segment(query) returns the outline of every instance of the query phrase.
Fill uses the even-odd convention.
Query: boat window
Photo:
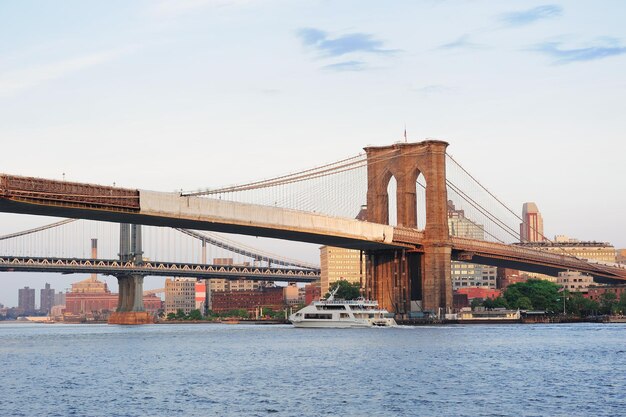
[[[303,317],[306,319],[328,319],[328,320],[332,319],[332,314],[322,314],[308,313]]]
[[[343,305],[325,305],[320,307],[323,310],[345,310],[345,306]]]
[[[349,318],[349,314],[347,313],[340,313],[340,318],[344,319],[345,318]]]

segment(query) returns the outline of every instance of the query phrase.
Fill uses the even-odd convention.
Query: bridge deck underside
[[[527,272],[539,273],[551,276],[558,276],[558,272],[563,272],[569,269],[561,266],[546,263],[530,262],[529,261],[485,254],[473,254],[471,261],[466,261],[458,257],[463,251],[453,250],[453,259],[477,264],[514,269]],[[588,271],[582,270],[579,272],[587,273],[593,276],[595,282],[609,284],[626,284],[626,277],[621,277],[609,276],[593,271]]]
[[[410,246],[401,244],[391,244],[360,239],[335,236],[290,230],[261,227],[253,225],[229,224],[177,218],[173,217],[164,217],[140,214],[139,210],[109,210],[98,208],[87,209],[60,205],[55,206],[5,199],[0,199],[0,212],[17,213],[47,216],[75,218],[121,223],[125,223],[212,231],[264,237],[303,242],[363,250],[391,249]]]

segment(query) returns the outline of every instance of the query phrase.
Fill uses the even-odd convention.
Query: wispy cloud
[[[23,90],[35,87],[51,80],[62,78],[73,73],[117,59],[126,54],[136,49],[136,45],[127,47],[119,48],[85,55],[55,62],[18,70],[0,73],[0,96],[6,96],[11,95]]]
[[[610,43],[602,45],[567,49],[561,46],[561,42],[545,42],[532,46],[529,50],[541,53],[553,59],[553,63],[564,64],[596,60],[619,55],[626,54],[626,47],[618,45],[612,39]]]
[[[313,28],[303,28],[297,31],[297,35],[305,46],[315,48],[324,55],[334,57],[354,53],[387,54],[397,52],[397,50],[383,48],[384,42],[373,37],[373,35],[365,33],[352,33],[333,38],[331,38],[327,32]]]
[[[555,5],[542,5],[528,10],[505,13],[500,16],[500,21],[511,26],[521,26],[530,24],[543,19],[548,19],[558,17],[562,15],[563,11],[562,7]]]
[[[470,36],[466,34],[451,42],[439,46],[438,49],[450,50],[455,49],[475,49],[480,48],[483,46],[476,43],[470,42]]]
[[[367,65],[361,61],[345,61],[324,66],[321,68],[325,70],[338,71],[362,71],[367,69]]]

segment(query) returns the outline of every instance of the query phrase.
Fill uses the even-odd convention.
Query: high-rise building
[[[361,251],[336,247],[326,246],[320,247],[320,254],[321,272],[320,276],[321,284],[321,293],[323,297],[326,294],[333,283],[340,280],[345,280],[351,283],[358,284],[363,288],[365,284],[365,256],[362,256]]]
[[[180,310],[187,314],[196,308],[196,278],[176,278],[172,279],[168,278],[165,281],[165,314],[176,313]]]
[[[42,312],[49,313],[54,303],[55,294],[55,290],[51,288],[49,283],[45,283],[45,288],[40,290],[40,309]]]
[[[60,291],[54,296],[54,302],[53,306],[65,306],[66,302],[66,294]]]
[[[543,232],[543,220],[535,202],[528,202],[523,204],[522,217],[523,222],[520,225],[520,238],[521,242],[540,242],[545,240]]]
[[[497,268],[493,267],[458,261],[451,261],[451,274],[453,290],[457,290],[466,287],[484,287],[492,289],[496,289]],[[451,236],[475,239],[484,240],[485,236],[485,232],[483,226],[473,222],[465,217],[464,210],[457,210],[452,201],[448,201],[448,225]]]
[[[207,284],[208,280],[203,280],[196,281],[195,286],[195,309],[200,310],[203,315],[207,306]]]
[[[31,313],[35,311],[35,289],[30,288],[27,286],[22,289],[18,289],[18,308],[26,313]]]

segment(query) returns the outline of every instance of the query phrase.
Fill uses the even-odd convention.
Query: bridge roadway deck
[[[453,259],[486,265],[503,267],[555,276],[564,271],[573,270],[592,275],[597,283],[624,283],[626,279],[626,267],[607,265],[581,259],[571,256],[511,245],[476,240],[456,237],[452,237],[451,242],[453,250]]]
[[[136,264],[132,262],[122,262],[118,260],[100,259],[54,258],[0,256],[0,272],[16,271],[60,273],[66,274],[75,273],[96,273],[106,275],[140,274],[146,276],[170,276],[204,278],[216,278],[234,280],[242,279],[309,283],[320,279],[319,271],[302,270],[270,267],[210,265],[153,261]]]
[[[213,231],[275,238],[360,249],[379,249],[410,246],[393,242],[393,227],[385,225],[294,210],[199,197],[182,196],[177,193],[156,192],[50,180],[35,178],[0,175],[0,211],[60,217],[80,218],[106,221]]]

